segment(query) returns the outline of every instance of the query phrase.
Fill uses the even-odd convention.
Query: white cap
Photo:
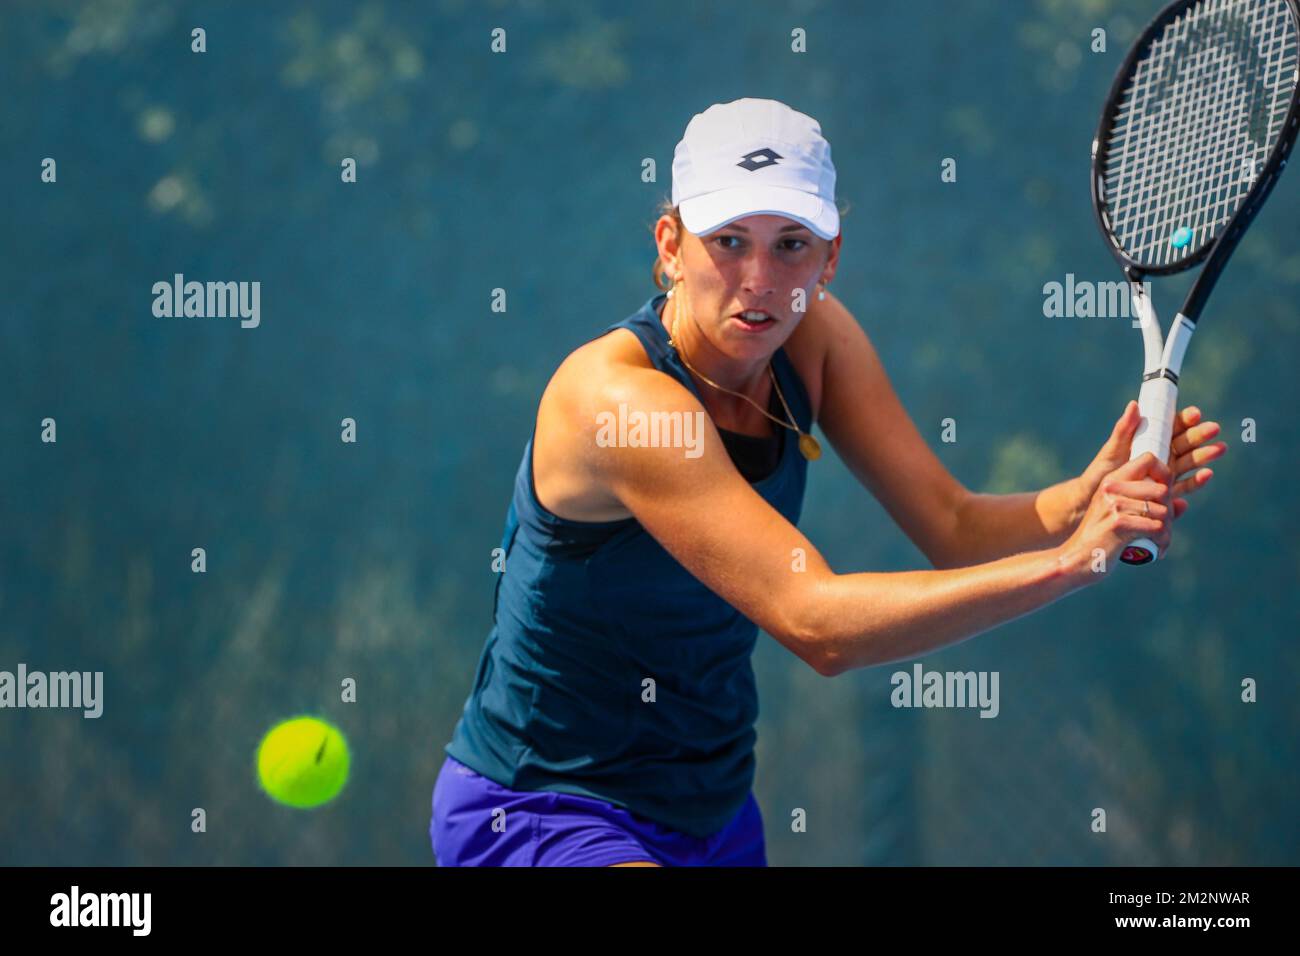
[[[802,223],[823,239],[833,239],[839,232],[839,217],[834,195],[836,176],[829,145],[815,120],[775,100],[745,98],[714,105],[692,118],[675,150],[672,172],[672,203],[678,207],[684,225],[693,234],[704,235],[740,218],[761,214],[784,216]]]

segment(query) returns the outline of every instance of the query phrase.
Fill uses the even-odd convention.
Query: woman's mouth
[[[761,310],[746,310],[735,314],[731,316],[740,326],[748,331],[759,331],[773,324],[775,320],[771,314]]]

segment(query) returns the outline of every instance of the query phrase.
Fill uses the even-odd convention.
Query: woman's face
[[[667,216],[661,218],[657,232],[662,260],[668,265],[668,272],[683,277],[684,305],[712,346],[734,359],[766,359],[788,339],[812,301],[817,282],[829,282],[837,264],[841,235],[826,241],[795,221],[779,215],[753,215],[733,222],[703,237],[684,231],[680,245],[674,241],[674,220]],[[746,321],[739,314],[747,310],[761,311],[769,317],[759,322]]]

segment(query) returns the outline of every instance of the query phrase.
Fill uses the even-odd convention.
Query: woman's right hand
[[[1087,571],[1098,570],[1095,559],[1098,549],[1105,554],[1105,570],[1112,568],[1127,545],[1140,538],[1149,538],[1158,546],[1161,556],[1166,553],[1171,540],[1172,506],[1170,499],[1171,473],[1165,464],[1149,452],[1127,462],[1105,476],[1100,483],[1075,531],[1059,549],[1063,561],[1076,568]]]

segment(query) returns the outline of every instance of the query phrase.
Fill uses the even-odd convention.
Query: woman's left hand
[[[1183,409],[1175,416],[1169,459],[1170,470],[1175,480],[1172,490],[1173,519],[1181,517],[1188,507],[1186,496],[1206,485],[1213,476],[1212,470],[1201,466],[1226,454],[1227,446],[1223,441],[1206,444],[1221,431],[1218,422],[1201,422],[1201,410],[1193,405]],[[1081,516],[1103,478],[1130,459],[1132,439],[1141,420],[1137,401],[1130,401],[1112,433],[1093,461],[1076,480]]]

